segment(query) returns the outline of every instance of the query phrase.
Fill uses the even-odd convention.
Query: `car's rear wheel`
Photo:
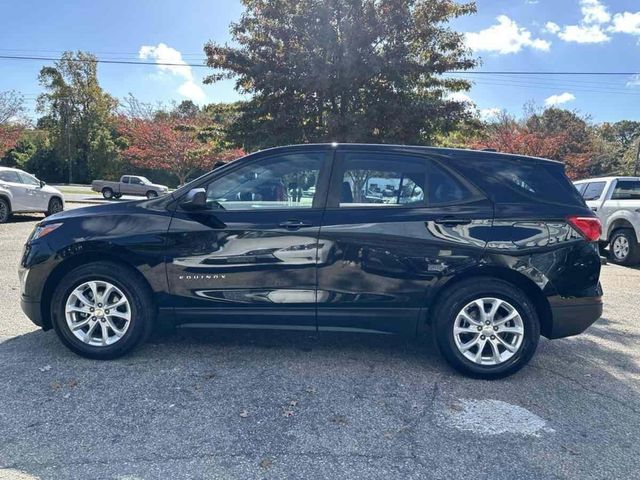
[[[103,197],[108,200],[112,199],[114,197],[114,193],[112,189],[110,188],[103,188],[102,193]]]
[[[11,211],[10,206],[7,200],[0,198],[0,224],[5,223],[8,221],[11,215]]]
[[[636,265],[640,260],[640,249],[633,229],[617,229],[612,233],[610,241],[610,257],[612,262],[624,266]]]
[[[540,334],[539,320],[534,306],[528,297],[519,289],[503,280],[487,277],[480,277],[460,282],[435,308],[433,321],[437,343],[444,357],[456,369],[467,375],[479,378],[491,379],[504,377],[516,372],[529,362],[536,350]]]
[[[110,359],[119,357],[127,353],[144,340],[150,332],[155,310],[149,289],[137,279],[134,272],[126,272],[126,267],[111,262],[95,262],[75,268],[65,275],[52,296],[51,309],[56,333],[65,345],[77,354],[94,359]]]
[[[52,198],[49,202],[48,209],[45,213],[46,217],[60,212],[63,211],[63,205],[62,201],[58,198]]]
[[[146,197],[149,199],[152,199],[157,197],[158,196],[157,192],[153,191],[149,191],[146,193]]]

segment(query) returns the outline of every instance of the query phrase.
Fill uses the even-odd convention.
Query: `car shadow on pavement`
[[[430,342],[409,341],[394,337],[344,333],[315,335],[291,332],[205,331],[184,330],[156,337],[126,357],[105,363],[78,357],[63,347],[53,332],[36,331],[0,343],[0,466],[41,478],[182,478],[195,477],[254,478],[453,478],[472,471],[477,478],[557,478],[560,471],[567,478],[626,477],[639,466],[637,420],[640,410],[637,357],[630,354],[638,335],[625,338],[617,323],[603,318],[583,336],[552,342],[542,339],[536,358],[518,374],[500,381],[479,381],[460,376],[446,365]],[[506,430],[497,434],[479,427],[465,416],[467,402],[499,401],[536,415],[543,427],[531,433]],[[495,413],[486,412],[490,424],[500,422]]]

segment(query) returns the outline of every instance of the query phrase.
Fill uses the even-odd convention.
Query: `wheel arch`
[[[611,237],[616,230],[623,229],[629,229],[633,231],[636,236],[636,239],[638,239],[638,235],[634,226],[632,222],[628,219],[624,217],[619,217],[609,224],[607,235],[607,241],[610,241]]]
[[[51,308],[50,303],[56,287],[65,275],[76,267],[90,263],[99,262],[107,262],[116,264],[127,270],[137,278],[141,283],[150,292],[150,297],[154,303],[154,309],[158,310],[151,286],[143,274],[133,265],[128,263],[118,256],[108,252],[98,252],[94,251],[79,254],[69,257],[56,266],[49,275],[43,288],[43,292],[41,298],[41,313],[43,321],[43,328],[46,330],[52,327]]]
[[[6,201],[7,201],[11,213],[12,210],[12,199],[8,193],[4,192],[0,192],[0,198]]]
[[[525,294],[532,302],[536,310],[540,323],[540,331],[545,336],[552,331],[552,313],[549,301],[538,285],[525,275],[514,270],[505,267],[487,266],[483,266],[470,269],[460,273],[440,286],[433,296],[429,300],[429,304],[421,321],[423,328],[432,324],[431,313],[437,310],[438,303],[444,299],[447,292],[457,284],[464,281],[478,277],[489,277],[499,279],[511,284],[522,290]]]

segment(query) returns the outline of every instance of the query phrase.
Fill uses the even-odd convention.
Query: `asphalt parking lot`
[[[38,331],[20,311],[17,267],[23,242],[40,216],[22,216],[0,229],[0,478],[154,479],[159,478],[365,478],[369,479],[420,478],[526,479],[567,478],[638,478],[640,466],[640,270],[608,265],[603,268],[602,282],[606,293],[605,316],[581,336],[552,342],[542,339],[534,361],[514,377],[492,382],[467,379],[453,372],[430,344],[369,336],[336,335],[316,337],[298,333],[180,333],[155,339],[125,358],[107,363],[78,358],[59,343],[54,333]]]

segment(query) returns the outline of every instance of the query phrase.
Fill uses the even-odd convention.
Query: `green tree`
[[[39,76],[40,83],[47,91],[38,97],[37,111],[47,117],[45,122],[50,131],[53,147],[60,158],[70,161],[71,171],[68,177],[74,181],[87,182],[102,169],[105,164],[117,160],[117,150],[108,138],[114,130],[114,115],[118,102],[102,90],[98,82],[96,57],[91,54],[80,51],[76,53],[65,52],[53,67],[42,67]]]
[[[436,133],[450,129],[470,114],[462,103],[447,99],[447,93],[468,90],[468,81],[441,74],[451,70],[466,70],[474,67],[476,62],[464,46],[463,36],[446,25],[453,18],[475,12],[475,3],[460,4],[450,0],[243,0],[246,10],[240,20],[231,26],[234,46],[210,42],[205,45],[208,65],[217,71],[205,79],[206,84],[226,78],[236,78],[236,89],[252,98],[241,106],[241,114],[233,126],[233,138],[250,149],[278,144],[321,141],[345,141],[423,143],[431,141]]]

